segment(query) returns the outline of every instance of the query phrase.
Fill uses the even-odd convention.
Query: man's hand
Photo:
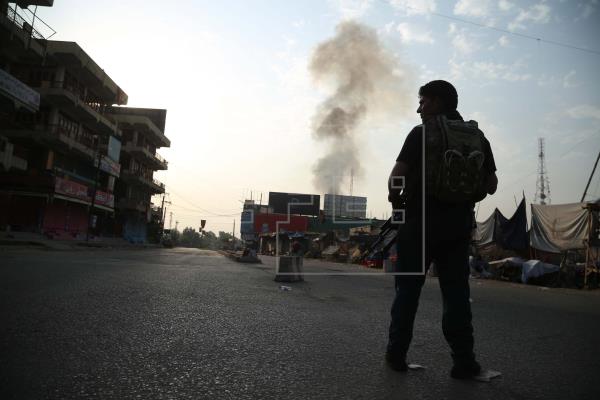
[[[405,205],[403,200],[401,196],[399,195],[394,195],[393,193],[389,193],[391,194],[388,194],[388,201],[392,204],[392,208],[395,210],[403,209]]]
[[[408,166],[405,162],[401,161],[397,161],[394,166],[392,170],[388,179],[388,201],[392,202],[393,205],[395,201],[400,201],[400,194],[403,190],[405,185],[405,177],[408,170]]]

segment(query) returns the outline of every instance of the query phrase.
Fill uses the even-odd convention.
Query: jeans
[[[436,264],[443,301],[442,331],[450,347],[455,364],[467,364],[474,361],[475,357],[473,351],[474,344],[470,298],[468,253],[469,239],[460,238],[452,240],[437,240],[433,239],[426,242],[425,257],[425,263],[426,269],[432,261]],[[395,296],[391,311],[391,321],[389,331],[389,340],[387,350],[391,355],[400,359],[405,359],[413,334],[413,326],[422,287],[425,281],[425,274],[417,275],[395,275]],[[398,241],[398,267],[400,272],[411,272],[422,271],[422,252],[420,235],[414,234],[409,237],[405,236]]]

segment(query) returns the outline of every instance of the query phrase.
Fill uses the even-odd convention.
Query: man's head
[[[434,80],[421,87],[419,90],[419,107],[416,113],[420,113],[422,119],[427,116],[450,112],[456,110],[458,101],[458,97],[457,92],[453,85],[446,81],[440,80]]]

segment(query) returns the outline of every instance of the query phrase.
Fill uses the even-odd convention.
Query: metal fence
[[[26,16],[18,11],[17,5],[11,6],[9,5],[6,11],[6,17],[16,25],[35,39],[49,39],[57,32],[37,16],[32,14],[32,18],[30,22]],[[42,34],[38,29],[42,29],[49,32],[46,35]],[[24,9],[27,11],[31,12],[29,9]]]

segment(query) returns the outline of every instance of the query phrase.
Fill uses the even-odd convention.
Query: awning
[[[54,198],[85,205],[90,207],[91,203],[86,201],[58,194],[54,194],[53,197]],[[114,209],[102,205],[96,204],[94,204],[94,208],[98,208],[98,209],[110,212],[114,212]]]

